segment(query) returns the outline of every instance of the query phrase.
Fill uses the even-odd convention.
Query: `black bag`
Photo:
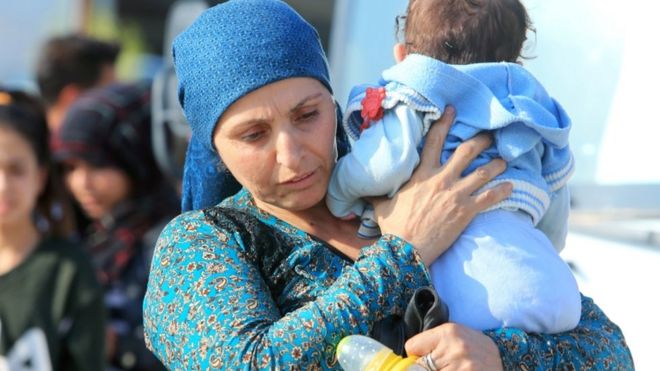
[[[439,297],[436,292],[432,287],[425,286],[417,289],[408,304],[405,312],[403,318],[399,316],[391,316],[382,320],[375,324],[370,336],[393,350],[396,354],[405,356],[405,342],[410,338],[419,333],[447,322],[448,321],[449,313],[447,306]]]

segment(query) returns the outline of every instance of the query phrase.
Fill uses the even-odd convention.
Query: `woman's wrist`
[[[427,271],[431,264],[436,258],[433,249],[425,248],[422,247],[418,244],[413,243],[412,241],[404,236],[401,236],[397,234],[383,233],[382,237],[383,236],[389,236],[390,239],[394,239],[398,241],[402,241],[412,249],[411,253],[414,257],[415,261],[424,266]]]
[[[416,278],[415,281],[419,281],[416,286],[412,288],[413,290],[422,285],[430,285],[430,274],[428,268],[418,250],[410,243],[404,239],[396,235],[385,233],[375,243],[362,249],[358,261],[363,257],[374,257],[379,258],[383,253],[388,257],[380,257],[386,260],[392,259],[396,266],[390,268],[398,268],[398,274],[400,278],[407,274],[411,275]]]

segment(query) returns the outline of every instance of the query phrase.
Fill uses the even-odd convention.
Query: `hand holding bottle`
[[[349,335],[341,340],[337,347],[337,358],[344,371],[424,371],[424,368],[416,364],[417,357],[412,356],[404,358],[396,354],[389,348],[374,339],[360,335]]]

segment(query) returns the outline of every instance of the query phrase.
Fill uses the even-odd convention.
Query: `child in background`
[[[430,126],[448,104],[456,108],[456,120],[447,137],[440,161],[444,164],[460,143],[483,131],[491,132],[494,144],[476,159],[466,172],[470,172],[494,158],[500,157],[507,161],[507,170],[484,188],[504,182],[513,183],[513,195],[476,217],[454,244],[430,266],[430,272],[436,290],[449,307],[451,321],[482,330],[503,327],[518,327],[531,332],[556,333],[572,329],[579,321],[581,308],[579,291],[571,271],[557,253],[564,245],[569,205],[566,183],[573,170],[573,158],[568,146],[570,119],[533,76],[517,63],[530,23],[524,6],[517,0],[410,0],[405,18],[404,41],[393,46],[396,65],[384,71],[378,84],[358,86],[350,94],[344,126],[353,143],[351,152],[337,162],[329,187],[327,205],[334,215],[343,219],[358,215],[363,219],[360,233],[367,237],[380,234],[371,210],[362,197],[392,195],[408,180],[419,161],[418,151]]]
[[[157,166],[152,146],[151,127],[151,85],[147,82],[113,84],[89,90],[72,104],[56,136],[53,152],[56,162],[63,167],[65,184],[85,214],[92,222],[83,238],[83,246],[90,254],[100,283],[104,291],[105,303],[108,314],[108,360],[112,370],[153,371],[165,369],[146,347],[143,334],[142,304],[147,284],[151,259],[156,240],[166,222],[178,212],[179,200],[174,189]]]
[[[0,89],[0,370],[104,370],[104,312],[102,292],[89,259],[78,247],[61,238],[67,232],[60,229],[63,218],[52,219],[53,197],[58,185],[56,176],[50,165],[49,138],[45,115],[39,101],[23,93]]]

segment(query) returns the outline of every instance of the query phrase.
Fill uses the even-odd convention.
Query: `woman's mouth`
[[[308,172],[310,173],[306,173],[300,176],[295,177],[284,182],[285,184],[288,183],[296,183],[301,181],[311,176],[315,172]]]
[[[317,172],[316,170],[298,175],[283,182],[280,184],[287,186],[292,186],[296,188],[302,188],[306,187],[313,182],[313,178],[314,179]]]

